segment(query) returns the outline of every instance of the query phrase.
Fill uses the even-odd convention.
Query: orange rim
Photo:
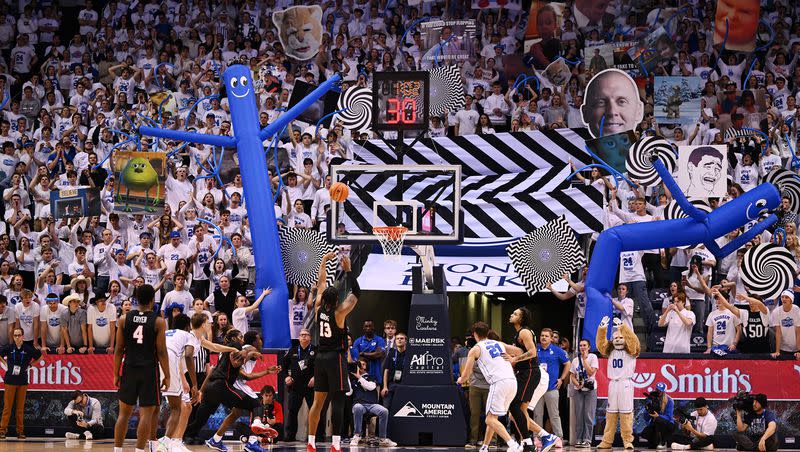
[[[407,232],[409,228],[402,226],[387,226],[385,227],[373,227],[373,233],[386,237],[390,240],[397,240],[402,239]]]

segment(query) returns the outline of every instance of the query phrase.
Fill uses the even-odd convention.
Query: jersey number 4
[[[320,322],[320,335],[323,337],[327,338],[331,338],[333,334],[332,335],[332,330],[331,325],[327,322]]]
[[[132,335],[134,339],[136,339],[137,344],[143,344],[143,338],[144,334],[143,333],[143,325],[139,325],[134,331]]]

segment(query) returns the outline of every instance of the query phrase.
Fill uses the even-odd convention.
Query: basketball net
[[[397,262],[401,260],[401,252],[405,236],[408,231],[408,228],[401,226],[391,226],[387,227],[373,227],[373,233],[377,236],[383,250],[385,260]]]

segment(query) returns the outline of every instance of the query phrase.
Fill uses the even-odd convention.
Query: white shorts
[[[608,401],[607,412],[616,413],[632,413],[634,405],[634,387],[632,381],[629,379],[625,379],[621,380],[613,380],[609,382],[608,395]]]
[[[493,414],[499,416],[503,416],[507,414],[511,403],[516,395],[517,389],[517,383],[516,379],[504,379],[490,385],[486,406],[486,414]]]
[[[162,394],[165,396],[181,396],[183,393],[182,379],[181,378],[182,372],[181,368],[186,366],[181,366],[182,359],[176,359],[170,356],[168,360],[169,364],[170,378],[170,385]],[[163,370],[162,375],[163,377]]]
[[[547,391],[549,384],[549,375],[547,371],[547,366],[544,364],[539,364],[541,376],[538,384],[535,389],[530,402],[528,405],[528,410],[534,411],[536,405],[541,398]]]

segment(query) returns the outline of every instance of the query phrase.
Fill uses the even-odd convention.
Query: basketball
[[[349,194],[349,189],[347,185],[341,182],[337,182],[331,185],[330,192],[330,197],[332,201],[337,202],[342,202],[346,200]]]

